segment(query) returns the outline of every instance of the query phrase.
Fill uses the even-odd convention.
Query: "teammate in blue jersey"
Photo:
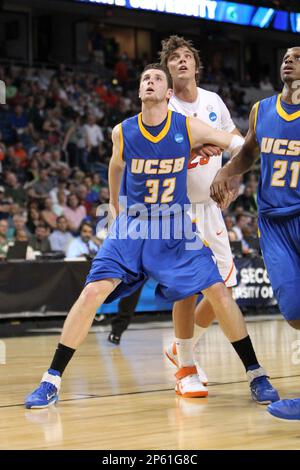
[[[43,377],[40,386],[26,398],[26,408],[43,408],[57,401],[63,372],[75,351],[85,338],[89,330],[96,311],[103,302],[107,302],[135,291],[149,275],[158,281],[157,294],[168,301],[181,299],[201,291],[209,300],[220,318],[225,317],[243,330],[243,318],[239,309],[227,291],[213,259],[211,250],[205,246],[198,237],[185,210],[187,199],[187,169],[191,147],[208,142],[231,151],[239,147],[243,138],[216,130],[197,119],[188,118],[180,114],[168,111],[167,104],[172,92],[168,72],[159,65],[150,65],[142,73],[139,92],[142,103],[142,113],[124,121],[113,130],[113,153],[109,168],[110,201],[113,209],[119,214],[119,193],[122,175],[125,169],[126,194],[129,207],[118,215],[108,236],[94,260],[83,291],[73,306],[65,322],[59,344],[50,367]],[[259,365],[251,343],[247,342],[252,394],[256,394],[256,400],[262,402],[273,402],[279,398],[277,392],[270,384],[263,369]],[[182,367],[177,373],[176,393],[185,397],[207,396],[207,392],[200,381],[195,367]],[[160,232],[169,225],[172,231],[168,237]]]
[[[257,158],[261,156],[261,174],[258,193],[258,199],[260,243],[264,260],[276,299],[283,316],[293,328],[300,330],[300,298],[299,294],[300,272],[300,185],[299,181],[300,165],[300,47],[294,47],[287,50],[281,66],[281,76],[284,86],[281,94],[273,96],[255,104],[251,112],[249,130],[245,143],[240,151],[217,175],[211,187],[211,197],[220,204],[228,195],[228,183],[233,175],[239,175],[249,170]],[[268,406],[268,411],[275,416],[285,419],[300,419],[300,398],[290,400],[282,400]]]

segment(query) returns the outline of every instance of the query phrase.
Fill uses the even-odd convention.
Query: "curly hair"
[[[169,58],[173,52],[179,48],[184,47],[188,48],[193,55],[195,60],[196,66],[196,73],[195,77],[197,83],[200,77],[200,73],[203,68],[203,65],[200,57],[199,52],[193,45],[192,41],[186,39],[182,37],[175,35],[171,35],[170,37],[161,41],[162,48],[159,54],[160,62],[163,66],[167,68]]]

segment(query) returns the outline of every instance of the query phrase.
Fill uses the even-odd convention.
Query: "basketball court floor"
[[[164,356],[162,351],[172,338],[171,324],[150,323],[139,327],[134,325],[124,336],[120,346],[113,346],[107,342],[107,331],[102,327],[90,334],[80,350],[76,353],[65,374],[59,404],[48,409],[38,410],[26,410],[22,404],[25,395],[37,386],[43,372],[48,365],[58,340],[58,335],[46,335],[5,339],[6,364],[0,364],[0,449],[135,449],[159,450],[210,449],[300,449],[300,422],[278,420],[267,413],[265,407],[256,404],[251,400],[244,370],[231,346],[224,337],[217,325],[213,325],[202,339],[200,351],[203,365],[209,377],[209,398],[185,399],[177,397],[174,391],[174,368]],[[267,370],[282,397],[300,396],[300,335],[282,320],[260,321],[249,322],[249,330],[260,361]]]

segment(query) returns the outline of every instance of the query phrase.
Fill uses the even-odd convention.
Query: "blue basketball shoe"
[[[33,408],[45,408],[51,405],[56,403],[58,400],[58,395],[60,388],[61,382],[61,378],[59,372],[49,369],[43,376],[39,387],[29,395],[25,398],[25,407],[30,409]]]
[[[268,379],[266,371],[261,367],[253,370],[248,370],[247,374],[250,387],[252,399],[260,404],[269,404],[280,400],[279,394],[275,388],[271,384]]]
[[[275,403],[271,404],[267,407],[267,411],[274,416],[278,418],[289,420],[300,420],[300,397],[295,399],[287,399],[278,401]]]

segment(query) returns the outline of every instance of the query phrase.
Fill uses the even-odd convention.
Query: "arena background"
[[[24,331],[29,320],[63,317],[79,294],[90,265],[88,260],[78,260],[57,251],[52,233],[55,229],[57,216],[66,215],[71,237],[77,236],[80,222],[86,220],[97,226],[96,208],[100,202],[108,202],[107,169],[111,151],[111,131],[114,125],[140,109],[136,93],[139,73],[146,63],[156,60],[161,40],[171,34],[181,34],[192,40],[200,51],[204,66],[201,81],[201,87],[218,92],[228,107],[237,126],[244,135],[248,126],[248,114],[252,104],[280,89],[279,67],[285,48],[298,43],[300,28],[300,10],[298,1],[282,1],[216,2],[207,0],[189,1],[150,1],[26,0],[28,1],[1,1],[0,30],[0,78],[6,86],[6,101],[0,107],[0,315],[3,331]],[[260,163],[244,178],[239,197],[224,214],[239,274],[239,284],[234,290],[234,295],[244,312],[253,315],[279,313],[261,257],[257,236],[256,194]],[[150,280],[143,292],[136,312],[153,312],[144,319],[160,318],[157,313],[164,312],[163,318],[170,318],[171,305],[158,303],[154,298],[155,284]],[[83,138],[89,118],[99,125],[98,147],[88,148]],[[17,240],[27,240],[31,249],[26,261],[11,248]],[[117,312],[117,303],[102,308],[100,319],[105,321],[109,314]],[[102,232],[100,244],[106,236]]]

